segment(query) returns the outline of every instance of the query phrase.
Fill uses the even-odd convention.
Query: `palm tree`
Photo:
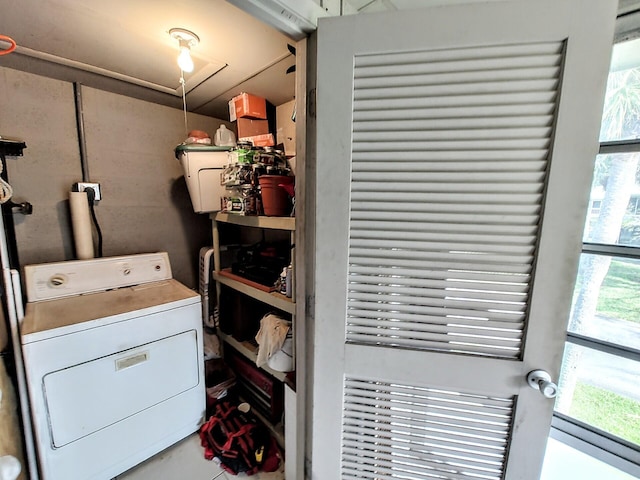
[[[594,185],[604,185],[605,191],[597,220],[588,233],[586,240],[593,243],[612,244],[617,243],[626,209],[636,180],[640,153],[610,154],[596,162]],[[601,134],[601,141],[635,138],[640,137],[640,67],[610,73],[604,107]],[[579,269],[578,292],[575,297],[569,327],[570,331],[589,336],[593,327],[592,319],[596,313],[599,291],[611,263],[611,257],[604,255],[582,255]],[[577,380],[576,370],[580,359],[579,350],[567,342],[562,374],[560,380],[561,387],[555,409],[568,414]]]

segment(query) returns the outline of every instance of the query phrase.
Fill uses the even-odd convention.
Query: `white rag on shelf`
[[[291,326],[291,322],[285,320],[274,314],[267,314],[261,320],[260,325],[260,329],[256,335],[255,339],[259,346],[256,361],[256,366],[261,367],[267,363],[268,359],[282,348],[288,332]]]

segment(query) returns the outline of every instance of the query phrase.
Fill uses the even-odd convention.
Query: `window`
[[[640,201],[640,39],[615,45],[603,114],[600,153],[596,159],[589,211],[585,227],[582,252],[574,295],[553,426],[557,436],[568,444],[634,475],[640,471]]]

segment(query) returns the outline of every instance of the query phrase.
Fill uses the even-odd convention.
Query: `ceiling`
[[[275,106],[294,99],[295,75],[285,71],[296,62],[286,45],[294,41],[224,0],[121,0],[99,1],[73,0],[0,0],[0,34],[10,36],[19,44],[15,53],[0,56],[0,65],[75,82],[176,107],[182,108],[180,72],[176,62],[179,45],[167,32],[175,27],[191,30],[199,36],[201,43],[191,48],[196,70],[184,76],[188,111],[228,120],[228,100],[243,91],[264,97]],[[303,0],[323,5],[331,3],[343,14],[422,8],[434,5],[494,0]],[[639,8],[640,0],[620,0],[620,14],[628,16]]]
[[[286,70],[296,62],[286,45],[294,41],[224,0],[121,0],[99,1],[73,0],[0,0],[0,34],[9,36],[17,42],[18,48],[14,53],[0,57],[0,65],[74,82],[176,107],[182,108],[180,71],[177,65],[178,43],[167,33],[174,27],[191,30],[199,36],[201,42],[191,50],[195,65],[194,73],[185,75],[186,104],[189,111],[228,120],[228,100],[243,91],[264,97],[275,106],[294,99],[295,74],[286,74]],[[442,3],[442,0],[340,0],[343,13],[365,13],[418,7],[433,3]],[[447,0],[451,2],[463,2],[471,0]],[[312,0],[322,5],[324,0]]]
[[[261,96],[277,106],[294,98],[295,74],[286,74],[286,70],[296,62],[286,45],[292,40],[223,0],[112,0],[105,2],[78,0],[0,0],[0,34],[10,36],[19,45],[14,53],[0,57],[0,66],[7,66],[110,90],[182,108],[180,71],[177,65],[178,44],[167,32],[173,27],[189,29],[199,35],[200,43],[191,49],[195,65],[193,73],[184,75],[188,110],[228,120],[228,100],[243,90]]]

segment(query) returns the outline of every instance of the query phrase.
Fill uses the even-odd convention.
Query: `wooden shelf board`
[[[227,278],[234,280],[252,287],[262,291],[270,293],[275,291],[275,287],[271,286],[272,287],[246,279],[239,275],[233,274],[230,268],[219,270],[218,274]]]
[[[281,230],[295,231],[295,217],[279,217],[257,216],[248,216],[233,214],[222,212],[211,213],[211,219],[220,222],[258,228],[274,229]]]
[[[296,307],[293,300],[277,292],[265,292],[248,284],[219,274],[218,272],[214,272],[214,280],[235,290],[290,314],[295,314]]]
[[[237,340],[232,336],[218,330],[218,333],[222,340],[229,345],[246,358],[255,364],[257,356],[257,351],[256,347],[248,342],[241,342]],[[283,383],[287,380],[286,373],[271,369],[267,364],[262,367],[259,367]]]

